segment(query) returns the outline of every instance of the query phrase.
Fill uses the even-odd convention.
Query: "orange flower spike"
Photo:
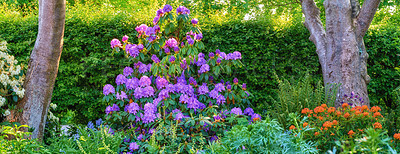
[[[342,106],[342,108],[345,108],[349,106],[347,103],[343,103]]]
[[[369,115],[369,113],[368,112],[364,112],[363,115],[364,117]]]
[[[380,112],[375,112],[373,116],[374,117],[379,117],[377,116],[382,117],[383,117]]]
[[[333,136],[336,134],[332,133],[329,135]]]
[[[314,135],[317,136],[321,133],[318,132],[315,132]]]
[[[378,122],[377,122],[373,124],[374,128],[377,129],[382,129],[382,125]]]
[[[306,122],[305,122],[303,123],[303,127],[305,127],[309,124]]]
[[[333,120],[332,123],[334,125],[338,125],[338,121],[337,120]]]
[[[376,112],[381,111],[381,108],[377,106],[375,106],[371,108],[371,112]]]
[[[326,108],[327,108],[327,105],[326,104],[322,104],[321,107]]]
[[[361,113],[362,112],[357,110],[355,113],[356,115],[360,115]]]
[[[292,130],[292,129],[296,129],[297,128],[293,125],[291,125],[289,129]]]
[[[318,119],[322,121],[323,119],[323,117],[322,116],[318,116]]]
[[[346,118],[350,117],[350,115],[347,111],[344,115],[345,119]]]

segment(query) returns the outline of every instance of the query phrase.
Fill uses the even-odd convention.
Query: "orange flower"
[[[328,128],[332,127],[332,125],[333,123],[329,121],[326,121],[323,125],[323,127]]]
[[[341,116],[342,113],[340,111],[336,111],[336,115],[339,116]]]
[[[322,116],[318,116],[318,119],[322,121],[323,119],[323,117]]]
[[[373,124],[374,128],[377,129],[382,129],[382,125],[378,122],[377,122]]]
[[[332,121],[333,125],[338,125],[338,121],[336,120],[334,120]]]
[[[360,115],[361,113],[361,112],[357,110],[355,113],[355,115]]]
[[[315,108],[314,111],[316,113],[321,113],[325,111],[325,109],[323,107],[319,106]]]
[[[363,115],[364,117],[369,115],[369,113],[368,112],[364,112]]]
[[[344,115],[345,119],[346,118],[350,117],[350,115],[347,111]]]
[[[321,107],[326,108],[327,108],[327,105],[325,104],[321,104]]]
[[[378,116],[383,117],[380,112],[375,112],[373,117],[377,117]]]
[[[342,106],[342,108],[345,108],[349,106],[347,103],[343,103]]]
[[[358,129],[358,131],[363,132],[363,129]]]
[[[371,112],[376,112],[381,111],[381,108],[377,106],[375,106],[371,108]]]
[[[331,113],[335,111],[335,107],[332,107],[328,108],[328,113]]]
[[[310,113],[308,112],[311,111],[307,108],[303,108],[305,109],[302,109],[301,113],[304,114]]]
[[[333,136],[336,134],[332,133],[329,135]]]
[[[309,124],[306,122],[305,122],[303,123],[303,127],[305,127]]]
[[[368,110],[368,106],[367,105],[363,105],[361,108],[362,111]]]
[[[396,133],[396,135],[395,133],[393,137],[398,140],[400,140],[400,133]]]
[[[130,99],[129,103],[132,103],[133,101],[134,100]]]
[[[296,129],[294,125],[291,125],[289,129],[292,130],[292,129]]]
[[[354,136],[355,132],[352,130],[351,129],[348,133],[348,134],[350,137],[351,139],[353,134]]]
[[[317,136],[321,133],[318,132],[315,132],[314,135]]]

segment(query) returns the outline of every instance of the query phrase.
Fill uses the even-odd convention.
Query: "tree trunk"
[[[367,61],[368,57],[363,40],[363,38],[368,28],[379,5],[379,0],[366,0],[360,11],[359,9],[358,0],[325,0],[324,5],[326,17],[326,24],[325,29],[322,25],[320,18],[320,11],[313,0],[302,0],[301,2],[303,14],[305,15],[305,25],[311,34],[310,39],[317,47],[317,52],[322,69],[325,86],[332,84],[340,84],[336,98],[335,106],[340,106],[342,102],[353,103],[354,106],[359,105],[370,105],[367,90],[367,85],[371,79],[370,78],[367,73]],[[357,94],[357,101],[348,102],[348,99],[344,99],[346,95],[354,98]]]
[[[54,85],[58,70],[59,62],[62,50],[65,21],[65,0],[39,0],[39,23],[38,34],[34,48],[31,54],[25,81],[24,85],[25,91],[25,97],[18,103],[17,108],[23,110],[17,117],[17,121],[22,124],[26,124],[33,128],[32,138],[39,138],[40,141],[43,136],[48,110],[52,95]]]

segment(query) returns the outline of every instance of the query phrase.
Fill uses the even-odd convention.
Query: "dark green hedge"
[[[103,116],[106,103],[102,101],[102,87],[107,83],[113,83],[117,74],[121,73],[124,67],[131,64],[121,55],[111,55],[110,40],[114,38],[120,38],[124,35],[128,35],[131,39],[135,39],[134,28],[141,22],[137,21],[125,21],[125,15],[120,14],[115,16],[108,16],[89,20],[67,15],[64,42],[64,48],[60,62],[59,71],[54,90],[52,102],[58,104],[57,113],[64,113],[68,110],[76,111],[76,122],[83,123]],[[246,82],[250,91],[254,94],[253,101],[258,109],[262,109],[272,101],[277,85],[274,72],[280,77],[288,78],[298,76],[307,71],[312,75],[315,81],[322,79],[320,68],[314,46],[308,39],[309,35],[308,31],[301,25],[275,31],[269,23],[260,21],[250,21],[246,22],[232,21],[221,24],[208,23],[203,25],[204,41],[208,51],[214,51],[218,48],[222,51],[226,52],[241,51],[245,67],[237,69],[233,75],[239,78],[240,82]],[[393,68],[399,66],[400,58],[395,54],[400,54],[399,29],[391,28],[380,30],[371,30],[366,37],[365,41],[370,55],[368,72],[372,78],[369,88],[371,100],[383,100],[390,104],[389,93],[400,84],[393,79],[400,79],[400,73]],[[20,60],[25,61],[33,47],[37,32],[37,18],[32,18],[25,19],[0,21],[0,37],[8,41],[8,46]]]

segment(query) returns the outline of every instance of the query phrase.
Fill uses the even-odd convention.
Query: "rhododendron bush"
[[[157,137],[152,140],[157,140],[158,144],[167,152],[180,152],[201,149],[207,142],[215,140],[234,125],[239,123],[246,124],[261,120],[261,116],[254,112],[248,99],[250,95],[246,90],[246,83],[240,83],[236,77],[233,81],[229,81],[223,76],[232,73],[232,67],[241,67],[242,54],[236,51],[230,53],[221,51],[217,49],[206,49],[202,41],[203,36],[198,25],[199,20],[190,18],[190,10],[183,6],[177,7],[175,12],[171,5],[165,5],[164,8],[158,10],[151,26],[142,24],[136,27],[137,36],[123,36],[121,41],[117,39],[113,39],[110,44],[113,52],[125,54],[133,64],[125,67],[115,79],[115,84],[108,84],[103,87],[104,100],[111,104],[105,109],[106,117],[106,123],[114,129],[127,131],[128,136],[121,146],[121,152],[143,152],[152,135]],[[164,136],[176,136],[175,143],[169,143],[173,140],[165,140]],[[168,151],[168,146],[177,143],[179,148]],[[130,37],[138,37],[138,42],[130,42]],[[159,131],[166,128],[177,131]],[[205,49],[215,51],[204,54]]]

